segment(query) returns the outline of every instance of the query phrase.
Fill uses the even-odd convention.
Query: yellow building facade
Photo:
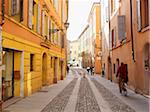
[[[68,19],[68,0],[4,0],[5,4],[4,7],[0,7],[0,18],[1,22],[4,17],[4,23],[2,26],[2,36],[3,40],[2,42],[3,52],[2,57],[3,69],[1,79],[2,77],[2,83],[5,83],[5,87],[2,87],[2,100],[6,100],[12,97],[23,97],[28,96],[35,92],[36,92],[42,88],[42,86],[46,86],[55,83],[60,80],[61,80],[65,77],[66,71],[66,29],[64,23],[66,23]],[[1,0],[0,3],[1,5],[3,1]]]

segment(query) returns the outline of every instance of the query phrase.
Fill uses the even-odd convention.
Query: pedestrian
[[[93,67],[90,67],[91,75],[93,75]]]
[[[89,75],[90,67],[87,67],[87,71]]]
[[[104,68],[102,68],[102,77],[104,77],[105,73]]]
[[[67,66],[67,73],[69,73],[69,66]]]
[[[122,91],[125,91],[123,92],[127,93],[127,91],[125,87],[125,81],[127,76],[127,72],[126,69],[127,71],[125,64],[122,62],[120,67],[118,68],[116,77],[119,77],[119,84],[118,82],[119,86],[119,90],[122,95]]]

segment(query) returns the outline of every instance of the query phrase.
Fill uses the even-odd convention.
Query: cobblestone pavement
[[[47,106],[40,112],[63,112],[68,102],[69,98],[70,97],[75,86],[78,79],[76,78],[72,80],[62,91],[63,92],[60,92]]]
[[[93,78],[91,78],[92,81],[95,85],[98,90],[101,94],[104,99],[104,100],[108,102],[109,106],[113,112],[135,112],[135,110],[134,110],[129,106],[127,105],[123,102],[117,97],[107,89],[101,84]]]
[[[76,108],[75,112],[101,112],[96,100],[93,93],[91,88],[90,86],[87,78],[81,78],[80,86],[78,96],[76,107]]]

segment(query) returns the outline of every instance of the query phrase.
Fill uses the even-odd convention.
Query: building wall
[[[72,41],[68,44],[70,44],[70,58],[71,56],[70,61],[73,63],[75,62],[79,64],[79,58],[78,53],[79,55],[79,51],[78,47],[79,49],[79,44],[78,40],[74,40],[76,41]],[[74,62],[73,61],[74,59]]]
[[[102,0],[101,3],[101,29],[102,43],[102,67],[104,71],[105,75],[104,73],[104,77],[107,77],[108,79],[108,63],[109,49],[110,45],[109,47],[109,19],[108,4],[108,0]]]
[[[96,28],[96,33],[95,37],[96,35],[95,42],[95,73],[100,74],[101,72],[101,54],[100,53],[102,52],[102,48],[101,39],[102,41],[100,34],[101,30],[100,25],[101,27],[101,20],[100,16],[101,14],[100,5],[97,5],[95,8],[95,12],[96,18],[95,16],[96,21],[95,28],[96,26],[95,30]]]
[[[33,21],[29,20],[29,11],[28,6],[31,1],[27,0],[23,2],[24,9],[23,10],[23,21],[20,22],[19,18],[20,14],[14,15],[14,16],[9,14],[11,11],[10,5],[11,1],[5,0],[5,21],[3,26],[2,27],[2,32],[3,42],[2,44],[3,48],[11,49],[12,50],[18,53],[21,53],[20,59],[17,60],[21,62],[21,63],[23,67],[20,67],[20,75],[23,74],[20,79],[16,82],[15,83],[15,96],[28,96],[37,91],[41,89],[42,85],[49,85],[53,83],[54,81],[54,65],[58,68],[57,76],[57,80],[62,80],[62,74],[64,78],[65,77],[66,65],[66,45],[63,48],[62,45],[63,44],[66,44],[64,35],[65,35],[66,31],[60,32],[52,33],[52,35],[49,35],[49,29],[54,29],[54,27],[49,27],[50,23],[54,23],[55,27],[56,28],[60,29],[64,28],[64,24],[62,23],[66,22],[67,18],[67,9],[68,7],[65,1],[62,6],[62,1],[58,1],[58,5],[64,7],[58,7],[61,8],[66,8],[62,10],[57,10],[56,7],[53,7],[54,3],[47,0],[34,0],[35,4],[36,3],[34,15],[31,19]],[[33,68],[32,72],[30,69],[31,65],[31,54],[34,54],[33,61]],[[63,72],[65,73],[61,74],[60,62],[63,61]],[[58,57],[57,66],[55,65],[54,64],[54,57]],[[39,14],[40,14],[38,18],[37,15],[36,10],[38,13],[38,9],[37,6],[40,6]],[[61,16],[57,13],[59,11],[65,20],[61,21]],[[44,14],[45,18],[42,18],[42,10],[44,10]],[[29,22],[33,23],[32,24],[32,28],[29,28]],[[15,64],[16,68],[14,69],[17,69],[17,61]],[[20,93],[21,90],[25,91],[24,92]],[[62,37],[64,38],[62,41]],[[43,61],[43,57],[44,55],[44,59]],[[44,60],[46,60],[45,62],[44,64]],[[41,20],[38,19],[41,18]],[[46,19],[49,18],[49,22],[48,19]],[[46,72],[43,71],[46,70]],[[43,78],[44,76],[45,80]],[[41,81],[44,80],[44,82]],[[1,5],[1,0],[0,3]],[[1,21],[1,16],[0,19]],[[38,29],[39,26],[39,31]]]
[[[132,1],[132,17],[131,14],[130,0],[122,1],[118,2],[120,1],[111,0],[115,2],[115,6],[113,11],[110,9],[112,9],[111,5],[112,6],[110,2],[108,2],[109,5],[108,10],[110,21],[109,20],[110,25],[110,29],[109,36],[106,36],[106,34],[104,28],[103,29],[103,49],[105,49],[105,48],[104,44],[108,42],[105,40],[109,38],[109,52],[107,49],[106,51],[103,55],[108,58],[103,58],[103,66],[105,62],[106,70],[105,68],[106,73],[106,77],[111,80],[116,81],[116,75],[118,67],[118,61],[116,60],[119,60],[119,66],[121,62],[122,62],[128,65],[128,71],[129,81],[128,85],[129,87],[137,92],[144,94],[148,94],[149,88],[148,90],[149,85],[149,81],[150,77],[146,74],[149,74],[149,65],[146,66],[148,66],[145,70],[144,65],[144,57],[146,61],[150,60],[145,58],[145,52],[147,56],[148,55],[149,49],[148,47],[145,48],[146,45],[149,46],[149,35],[150,31],[149,30],[149,26],[138,31],[138,26],[139,24],[137,22],[139,18],[138,16],[137,3],[136,1]],[[121,43],[120,38],[122,38],[118,36],[119,31],[118,24],[118,16],[119,16],[124,14],[125,18],[125,23],[123,26],[125,29],[125,39]],[[114,32],[114,37],[113,34],[113,29],[115,29]],[[133,56],[133,51],[134,49],[134,54]],[[132,29],[133,31],[133,36],[132,33]],[[111,38],[115,37],[114,38],[114,39]],[[114,42],[111,41],[114,40]],[[133,48],[132,47],[133,44]]]

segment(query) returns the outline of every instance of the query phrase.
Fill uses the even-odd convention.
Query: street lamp
[[[49,29],[50,32],[55,33],[61,30],[63,31],[64,29]],[[67,30],[69,26],[69,23],[67,22],[65,22],[64,25],[65,28]]]

